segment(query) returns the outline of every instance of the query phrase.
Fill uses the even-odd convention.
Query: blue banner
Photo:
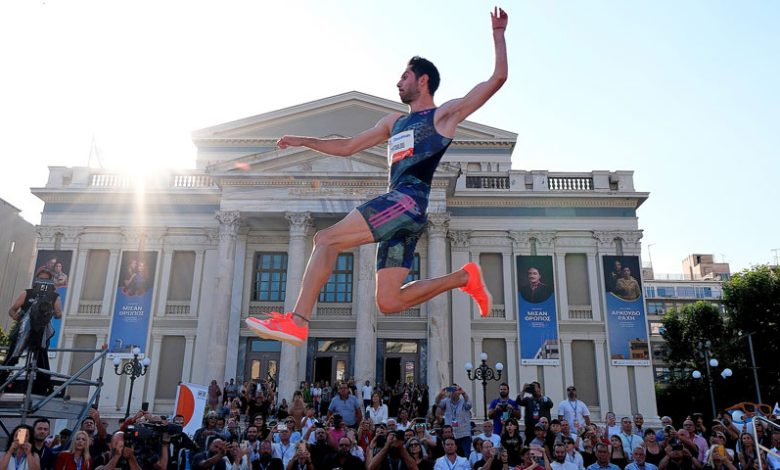
[[[116,293],[116,298],[108,346],[111,356],[127,357],[131,356],[133,348],[138,347],[141,351],[141,355],[145,354],[149,326],[151,319],[155,267],[157,258],[157,252],[123,252],[120,275]]]
[[[72,251],[52,250],[39,250],[35,264],[36,268],[35,275],[42,270],[46,270],[50,272],[55,285],[56,291],[59,296],[62,307],[64,311],[66,305],[68,285],[71,281],[69,274],[71,271]],[[50,339],[49,348],[53,349],[58,347],[60,337],[62,328],[62,319],[52,318],[51,322],[54,332],[54,336]],[[49,357],[54,357],[56,353],[49,353]]]
[[[638,256],[603,256],[603,262],[605,281],[607,320],[607,328],[609,339],[610,356],[612,365],[650,365],[647,326],[643,294],[641,283],[641,271]]]
[[[560,365],[560,359],[557,320],[557,313],[553,271],[552,256],[517,256],[516,260],[517,270],[519,307],[518,312],[518,321],[520,344],[520,360],[522,365]]]

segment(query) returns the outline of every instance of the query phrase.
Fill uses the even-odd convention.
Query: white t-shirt
[[[490,437],[488,437],[484,433],[479,434],[477,437],[483,440],[488,440],[492,442],[494,448],[500,447],[501,443],[501,441],[500,436],[499,436],[494,433],[492,433]]]
[[[369,385],[365,385],[361,388],[363,400],[371,400],[371,396],[373,392],[373,387]]]
[[[366,407],[366,416],[370,418],[374,424],[383,423],[387,424],[388,416],[388,406],[383,403],[377,411],[371,406]]]
[[[560,402],[558,409],[558,415],[564,417],[569,423],[571,429],[578,430],[580,427],[585,426],[585,421],[584,417],[590,415],[587,405],[580,400],[571,401],[567,399]]]
[[[468,459],[460,456],[456,456],[456,460],[454,464],[450,462],[446,455],[439,458],[435,460],[434,470],[471,470]]]

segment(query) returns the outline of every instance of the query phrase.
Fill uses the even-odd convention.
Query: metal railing
[[[775,432],[780,432],[780,425],[762,416],[753,416],[753,425],[751,434],[754,440],[754,444],[758,449],[757,454],[758,470],[764,470],[762,459],[760,453],[763,451],[779,459],[780,459],[780,454],[771,448],[761,445],[757,431],[757,422],[762,422],[766,435],[769,430],[768,434],[771,435]],[[773,427],[775,431],[771,431]]]

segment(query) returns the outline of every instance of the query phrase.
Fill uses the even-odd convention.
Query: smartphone
[[[147,402],[143,402],[141,406],[141,410],[145,412],[147,412],[149,407],[149,403]]]
[[[725,447],[722,445],[718,445],[716,448],[718,455],[722,456],[722,457],[726,455]]]
[[[446,392],[451,393],[455,391],[456,389],[457,388],[451,386],[446,388]]]
[[[29,437],[28,433],[29,433],[28,429],[26,428],[21,428],[17,430],[15,438],[16,442],[20,445],[21,445],[27,442]]]

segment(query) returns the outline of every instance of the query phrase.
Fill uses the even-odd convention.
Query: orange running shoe
[[[472,297],[479,307],[481,316],[486,318],[492,310],[492,297],[484,283],[482,272],[480,266],[473,262],[469,262],[462,267],[468,273],[469,277],[466,285],[459,289]]]
[[[299,346],[307,340],[309,330],[308,326],[297,326],[293,320],[293,313],[281,314],[273,311],[266,320],[260,320],[254,317],[248,317],[245,321],[247,327],[259,336],[263,338],[286,342],[295,346]]]

